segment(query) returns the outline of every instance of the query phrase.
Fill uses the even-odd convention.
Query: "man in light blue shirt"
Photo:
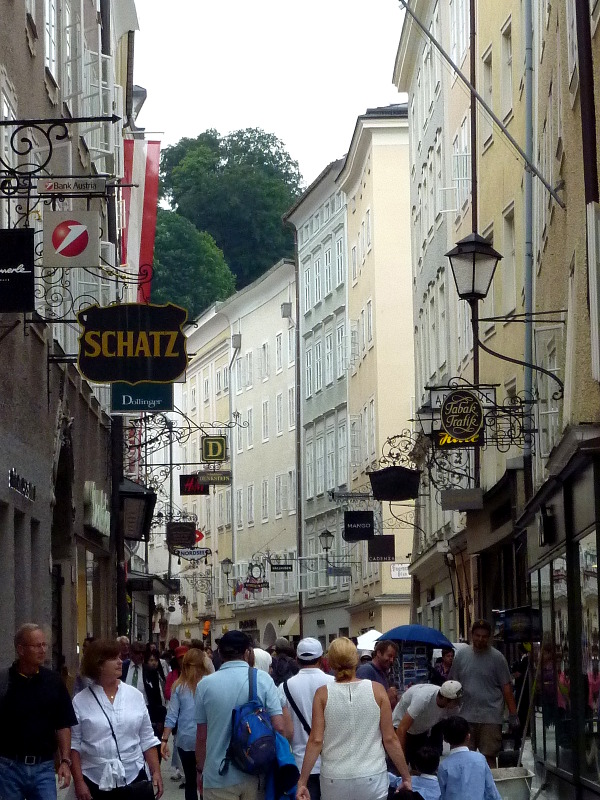
[[[198,776],[198,790],[204,796],[204,800],[257,800],[264,793],[259,787],[259,777],[242,772],[230,761],[228,771],[219,776],[219,769],[226,755],[232,732],[232,712],[235,706],[247,702],[249,695],[248,668],[252,651],[249,636],[238,630],[225,633],[218,644],[223,663],[218,671],[205,677],[198,685],[196,692],[196,720],[197,724],[196,757]],[[257,692],[259,701],[270,715],[274,729],[282,734],[284,730],[282,711],[277,689],[270,675],[258,669],[257,674]]]
[[[450,744],[451,750],[449,755],[442,763],[439,768],[438,777],[441,793],[441,800],[463,800],[467,798],[471,800],[502,800],[495,783],[486,759],[482,753],[470,750],[468,746],[469,738],[469,723],[462,717],[454,716],[444,722],[444,739]]]

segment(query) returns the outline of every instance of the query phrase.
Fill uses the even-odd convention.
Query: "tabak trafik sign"
[[[166,383],[174,381],[184,373],[187,365],[186,340],[182,328],[187,318],[187,310],[171,304],[159,305],[129,303],[105,307],[93,305],[76,314],[81,330],[79,338],[78,368],[83,377],[93,382],[104,383],[122,382],[133,385],[143,382]]]
[[[441,447],[457,447],[480,446],[483,442],[483,433],[484,416],[482,404],[478,397],[472,392],[466,389],[455,389],[448,393],[441,408],[440,419],[442,430],[436,432],[436,446]]]

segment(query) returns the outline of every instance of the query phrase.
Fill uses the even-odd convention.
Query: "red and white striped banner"
[[[122,265],[130,273],[138,276],[137,302],[149,303],[150,299],[158,198],[160,150],[160,142],[129,138],[124,141],[124,187],[123,191],[124,213],[124,225],[122,245]]]

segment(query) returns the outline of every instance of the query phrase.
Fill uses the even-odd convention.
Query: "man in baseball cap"
[[[291,744],[294,757],[299,770],[301,770],[308,738],[312,723],[312,706],[315,693],[320,686],[334,681],[333,677],[322,671],[323,648],[320,641],[310,636],[299,641],[296,651],[296,658],[300,672],[282,683],[278,688],[283,711],[284,724],[288,738],[291,734]],[[318,758],[308,780],[307,787],[312,800],[320,800],[320,758]]]
[[[441,727],[434,728],[438,723],[457,712],[462,696],[462,685],[457,681],[451,680],[443,683],[441,687],[430,684],[418,684],[409,688],[404,694],[394,710],[392,719],[398,737],[408,762],[412,763],[418,750],[423,747],[433,747],[441,754],[443,746]]]

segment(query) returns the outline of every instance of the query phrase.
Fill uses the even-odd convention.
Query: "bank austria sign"
[[[77,366],[82,376],[92,382],[109,383],[121,382],[133,385],[144,382],[159,383],[170,383],[178,379],[185,371],[187,364],[186,340],[182,327],[187,318],[187,310],[171,304],[161,305],[129,303],[103,307],[92,305],[79,312],[77,316],[80,327],[79,346]]]

